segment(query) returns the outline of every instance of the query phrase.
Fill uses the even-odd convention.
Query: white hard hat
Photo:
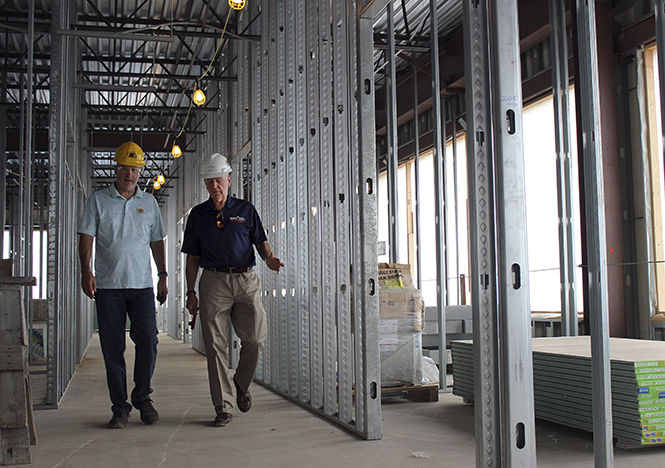
[[[229,164],[226,157],[219,153],[213,153],[202,160],[200,175],[202,179],[215,178],[223,176],[232,172],[231,166]]]

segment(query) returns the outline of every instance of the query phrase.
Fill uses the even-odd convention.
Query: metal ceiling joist
[[[129,31],[119,31],[87,30],[82,30],[59,30],[58,33],[64,36],[98,38],[106,38],[116,40],[121,40],[144,41],[148,42],[152,41],[157,42],[166,42],[171,43],[175,41],[175,37],[171,36],[144,34],[133,33]]]
[[[127,78],[135,78],[156,79],[160,80],[169,79],[195,81],[199,81],[204,82],[208,81],[213,82],[228,82],[237,81],[237,76],[211,76],[210,74],[206,75],[203,79],[199,80],[199,76],[186,74],[171,74],[155,73],[155,74],[135,72],[116,72],[94,71],[85,70],[78,73],[81,75],[85,75],[89,77],[97,76],[102,77]],[[46,67],[44,67],[44,72],[48,71]]]

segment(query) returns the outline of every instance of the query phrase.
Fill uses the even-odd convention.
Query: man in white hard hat
[[[155,312],[155,300],[150,259],[151,250],[158,272],[158,300],[162,303],[166,300],[167,290],[164,238],[166,234],[158,204],[153,196],[140,190],[136,185],[145,162],[143,151],[136,143],[126,142],[116,150],[116,181],[108,187],[95,192],[88,198],[79,226],[79,254],[81,266],[81,283],[84,294],[95,300],[101,346],[104,358],[113,415],[107,426],[114,429],[125,428],[132,405],[140,411],[141,420],[146,424],[154,424],[160,418],[150,398],[152,377],[156,360],[158,342]],[[131,322],[130,337],[135,344],[134,388],[131,394],[131,405],[128,401],[124,355],[125,345],[125,327],[127,315]],[[96,238],[95,273],[91,268],[92,246]]]
[[[280,259],[274,256],[257,212],[253,205],[247,201],[230,196],[231,168],[226,158],[217,152],[204,159],[201,170],[201,176],[210,195],[209,199],[193,208],[188,218],[181,251],[186,254],[187,308],[194,317],[200,308],[202,330],[207,360],[211,398],[216,411],[214,426],[226,426],[232,419],[234,386],[236,394],[235,402],[242,413],[248,411],[252,405],[249,387],[254,377],[261,349],[267,333],[265,314],[260,295],[261,283],[254,269],[255,263],[254,247],[270,269],[277,272],[284,266]],[[240,359],[232,383],[228,371],[229,364],[228,345],[229,322],[233,326],[241,341]],[[203,269],[199,285],[199,300],[195,287],[199,269]]]

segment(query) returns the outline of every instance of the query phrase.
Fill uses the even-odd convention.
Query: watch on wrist
[[[169,274],[165,271],[160,271],[159,273],[158,271],[158,276],[163,276],[167,277],[168,275]]]
[[[196,291],[194,290],[189,290],[186,292],[186,296],[188,296],[192,294],[196,294]]]

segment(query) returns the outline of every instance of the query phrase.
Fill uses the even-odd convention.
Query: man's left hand
[[[157,287],[157,299],[160,304],[163,304],[166,300],[168,292],[167,284],[167,280],[165,276],[160,276]]]
[[[274,256],[271,256],[265,260],[266,264],[268,268],[274,271],[279,272],[282,267],[284,267],[284,265],[280,260],[280,259]]]

